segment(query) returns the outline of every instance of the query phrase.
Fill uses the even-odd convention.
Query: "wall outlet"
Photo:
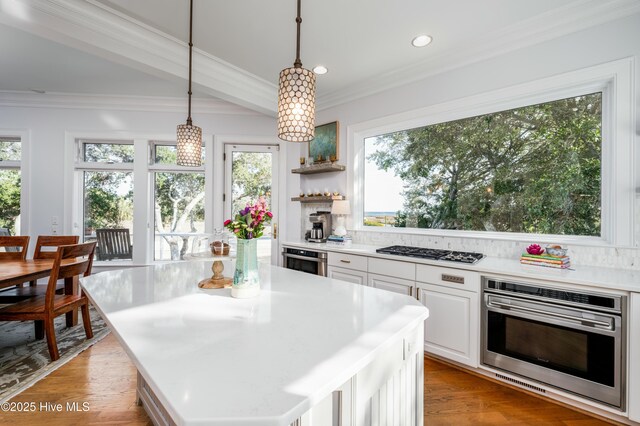
[[[57,216],[52,216],[51,219],[51,225],[58,225],[59,219],[59,217]]]

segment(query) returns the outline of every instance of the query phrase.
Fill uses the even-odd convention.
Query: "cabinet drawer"
[[[414,281],[415,281],[416,271],[416,265],[413,263],[370,257],[368,263],[368,272],[383,275]]]
[[[329,252],[328,255],[328,265],[335,266],[357,270],[363,271],[367,272],[367,257],[355,255],[339,253]]]
[[[416,281],[430,284],[471,291],[475,292],[479,292],[480,288],[480,274],[476,272],[464,270],[440,267],[428,265],[422,265],[418,264],[416,271]]]
[[[368,286],[407,295],[413,297],[414,297],[414,292],[415,282],[411,280],[407,280],[398,278],[368,273]]]

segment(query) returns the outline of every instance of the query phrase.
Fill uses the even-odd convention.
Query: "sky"
[[[395,212],[402,209],[403,201],[401,194],[403,183],[402,179],[398,177],[391,171],[386,171],[378,169],[374,162],[366,160],[369,155],[377,151],[380,148],[374,145],[375,138],[367,138],[365,141],[365,162],[364,173],[365,177],[364,200],[364,212],[378,211],[385,212]]]

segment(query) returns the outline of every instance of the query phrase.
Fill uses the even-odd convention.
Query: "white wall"
[[[68,233],[72,231],[69,226],[70,218],[65,217],[65,210],[63,192],[72,190],[64,187],[64,149],[66,132],[77,134],[88,133],[135,133],[153,135],[165,134],[170,136],[175,135],[176,126],[186,121],[186,101],[184,111],[168,108],[167,112],[81,108],[7,106],[0,95],[0,134],[6,129],[26,131],[31,159],[25,159],[29,164],[28,170],[30,186],[28,193],[28,207],[27,217],[22,219],[22,227],[34,238],[37,234],[51,234],[51,216],[59,216],[61,225],[60,232]],[[243,110],[233,105],[232,114],[207,112],[203,113],[194,112],[193,117],[194,124],[202,127],[204,135],[226,135],[228,140],[232,140],[235,134],[239,137],[276,138],[276,126],[274,118]],[[150,109],[163,109],[161,105],[153,105]],[[288,148],[281,156],[285,162]],[[46,94],[40,98],[46,103]],[[16,104],[15,97],[13,95],[11,103]],[[281,207],[281,211],[287,210]]]
[[[347,160],[347,127],[370,120],[495,90],[627,57],[635,58],[635,88],[636,124],[640,123],[640,42],[640,13],[632,16],[546,42],[428,77],[423,80],[319,112],[316,122],[320,124],[336,120],[340,120],[340,133],[339,162],[345,164]],[[518,257],[527,241],[511,242],[494,240],[463,238],[429,237],[422,235],[391,235],[373,231],[352,232],[355,241],[384,245],[400,243],[404,244],[472,250],[505,257]],[[633,249],[599,248],[570,246],[574,263],[587,263],[640,268],[640,251]],[[348,199],[353,199],[353,189],[347,187],[347,173],[334,173],[330,175],[315,175],[311,178],[303,177],[299,188],[295,188],[289,196],[294,196],[302,190],[327,187],[347,194]],[[292,223],[291,235],[300,234],[308,225],[303,218],[300,228],[294,229],[299,225]],[[315,206],[303,207],[303,216],[315,210]],[[305,147],[300,150],[301,155],[307,152]],[[636,161],[636,169],[640,169],[640,161]]]

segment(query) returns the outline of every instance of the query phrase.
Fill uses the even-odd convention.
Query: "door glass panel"
[[[84,171],[84,178],[83,241],[96,241],[99,233],[112,229],[123,229],[129,231],[129,242],[133,240],[133,173],[121,171]],[[129,246],[124,250],[118,250],[118,256],[113,255],[112,248],[102,247],[98,245],[95,260],[100,261],[123,260],[131,260],[133,247]]]
[[[272,204],[273,156],[272,152],[257,152],[233,151],[231,169],[231,215],[233,216],[248,204],[254,204],[261,196],[265,198],[268,207],[272,209]],[[266,223],[263,236],[259,238],[257,243],[258,251],[258,259],[270,261],[271,255],[272,223]]]
[[[193,250],[206,236],[204,232],[204,211],[205,177],[203,173],[159,172],[155,172],[155,198],[154,209],[155,227],[154,260],[182,260],[185,254],[199,250]]]

